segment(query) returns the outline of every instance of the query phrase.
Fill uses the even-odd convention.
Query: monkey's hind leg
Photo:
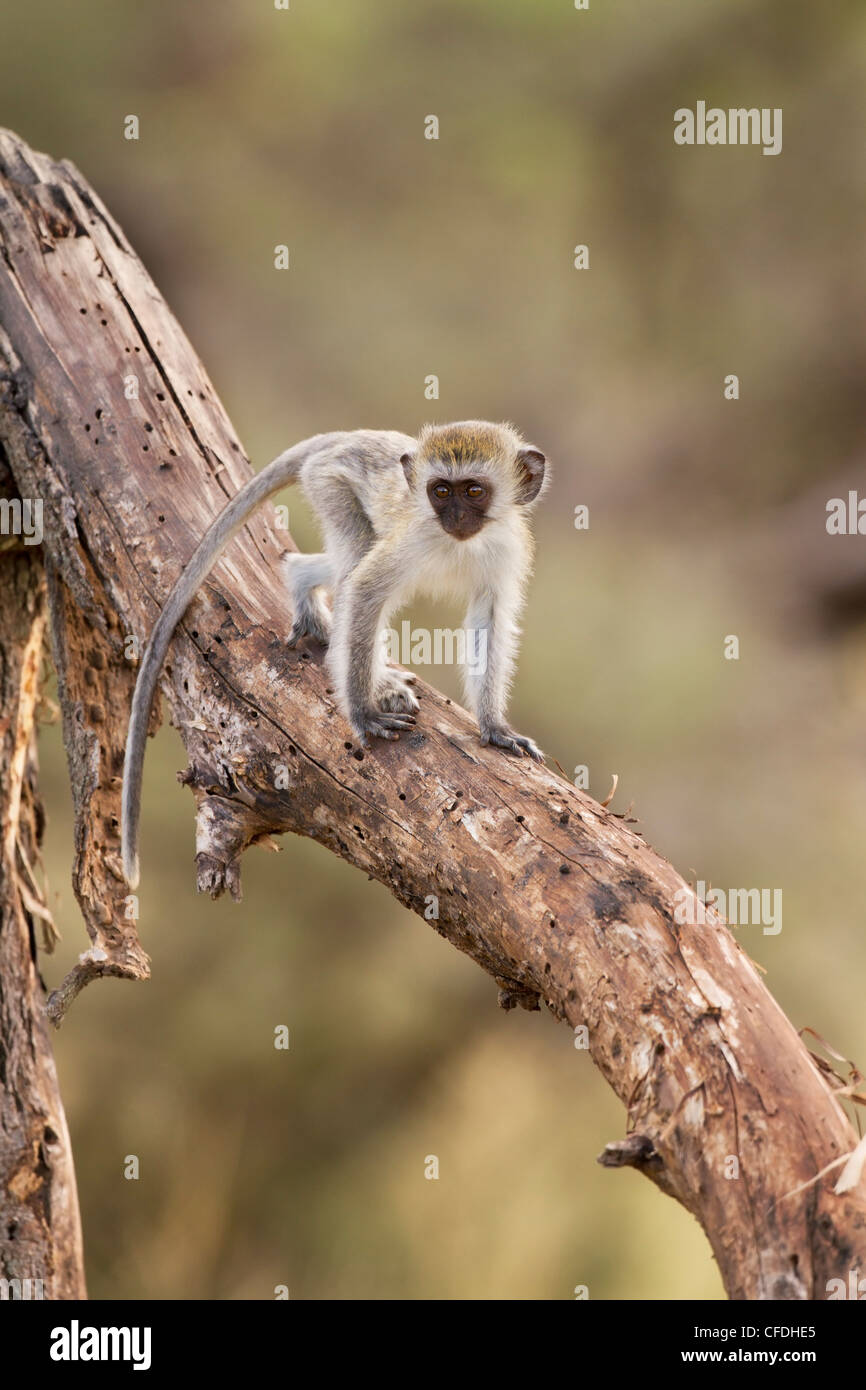
[[[327,553],[317,554],[288,554],[284,560],[284,569],[292,601],[294,622],[287,644],[291,649],[304,638],[310,638],[326,646],[330,640],[332,617],[325,598],[325,588],[333,586],[333,569]]]

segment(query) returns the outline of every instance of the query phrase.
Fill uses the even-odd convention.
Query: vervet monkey
[[[328,660],[340,706],[360,744],[367,749],[370,736],[392,740],[413,727],[419,702],[410,688],[414,678],[387,666],[380,634],[391,613],[417,591],[469,598],[465,624],[473,655],[462,668],[465,699],[478,720],[482,742],[543,762],[543,755],[532,740],[516,734],[505,721],[506,700],[516,658],[519,614],[533,556],[528,514],[549,478],[544,454],[525,443],[510,425],[471,421],[423,428],[417,439],[397,432],[365,430],[320,434],[287,449],[242,488],[210,526],[175,585],[152,630],[136,682],[126,747],[122,804],[122,853],[125,878],[134,889],[138,882],[137,843],[143,761],[152,698],[174,630],[224,547],[266,499],[298,479],[319,520],[325,541],[324,554],[287,554],[285,564],[294,617],[289,646],[307,637],[328,645]],[[325,591],[332,593],[333,609],[326,602]]]

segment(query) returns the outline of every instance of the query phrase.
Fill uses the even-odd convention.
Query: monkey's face
[[[431,479],[427,484],[427,495],[434,512],[446,533],[459,541],[466,540],[478,534],[484,524],[492,498],[492,490],[488,480],[473,477],[456,479],[445,476],[439,476]]]

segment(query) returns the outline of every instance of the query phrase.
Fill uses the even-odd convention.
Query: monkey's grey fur
[[[390,740],[414,726],[418,701],[410,687],[414,679],[387,666],[379,634],[392,612],[418,590],[467,596],[466,627],[479,651],[481,633],[486,644],[486,666],[478,672],[470,661],[463,670],[465,698],[478,719],[482,741],[540,761],[544,757],[532,741],[514,733],[505,722],[505,705],[515,662],[519,613],[532,559],[532,544],[526,514],[542,492],[548,477],[543,454],[525,444],[511,426],[472,421],[424,428],[417,439],[394,431],[333,432],[314,436],[283,452],[239,491],[205,533],[154,625],[138,673],[127,739],[122,798],[122,856],[126,881],[135,889],[139,876],[137,848],[142,773],[148,722],[155,688],[174,630],[220,553],[258,507],[283,487],[299,479],[321,523],[325,553],[284,557],[294,617],[289,646],[307,637],[329,645],[328,658],[340,706],[363,747],[372,736]],[[333,594],[333,613],[325,601],[325,590]]]

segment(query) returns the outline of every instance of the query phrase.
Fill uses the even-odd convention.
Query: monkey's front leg
[[[396,595],[401,571],[397,553],[390,553],[380,542],[368,552],[353,571],[342,580],[335,592],[332,638],[329,657],[343,709],[362,747],[369,747],[370,736],[392,740],[415,726],[414,711],[405,708],[383,709],[383,667],[379,629],[384,608]]]
[[[544,763],[544,755],[531,738],[517,734],[507,723],[505,716],[508,689],[514,668],[519,633],[516,620],[519,602],[519,591],[504,593],[495,597],[487,592],[475,599],[466,615],[466,664],[463,671],[465,698],[478,719],[482,744],[500,747],[521,757],[527,754],[536,762]]]

